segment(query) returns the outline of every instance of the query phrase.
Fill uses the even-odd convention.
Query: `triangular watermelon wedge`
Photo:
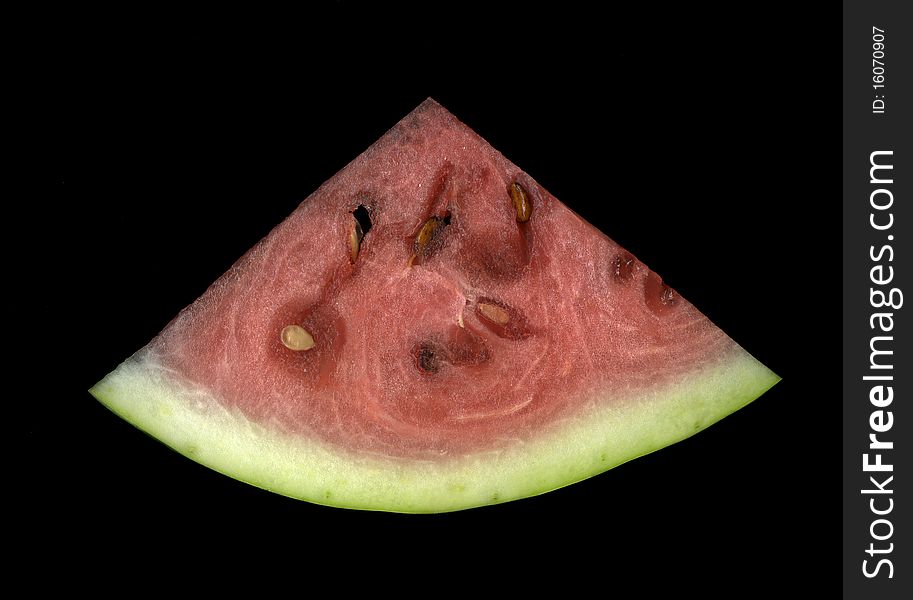
[[[235,478],[284,495],[333,506],[405,512],[451,511],[531,496],[576,482],[692,435],[755,399],[779,380],[642,263],[566,207],[437,103],[428,99],[313,194],[155,338],[90,390],[108,408],[188,457]]]

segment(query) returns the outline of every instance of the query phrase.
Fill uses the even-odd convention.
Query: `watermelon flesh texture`
[[[574,213],[430,98],[315,192],[154,339],[90,390],[108,408],[188,457],[235,478],[284,495],[333,506],[406,512],[450,511],[531,496],[578,481],[685,438],[752,401],[779,380],[637,259]],[[312,335],[312,349],[292,349],[283,343],[283,329],[295,324]]]

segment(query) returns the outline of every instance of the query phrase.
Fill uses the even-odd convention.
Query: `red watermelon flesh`
[[[108,407],[186,455],[234,477],[294,497],[338,506],[416,512],[452,510],[532,495],[576,481],[691,435],[760,395],[778,379],[634,257],[574,213],[434,101],[427,100],[313,194],[152,341],[91,390]],[[282,341],[289,325],[310,335],[314,347],[304,350]]]

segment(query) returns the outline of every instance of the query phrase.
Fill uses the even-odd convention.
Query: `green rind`
[[[144,351],[133,356],[89,390],[99,401],[129,422],[193,460],[239,480],[284,495],[316,503],[348,508],[415,513],[446,512],[533,496],[580,481],[691,436],[756,399],[780,378],[737,346],[719,361],[659,390],[618,398],[594,392],[575,416],[555,424],[534,439],[508,444],[505,448],[458,458],[422,461],[350,454],[315,440],[272,430],[224,408],[204,390],[187,387],[175,373],[161,367],[153,354]]]

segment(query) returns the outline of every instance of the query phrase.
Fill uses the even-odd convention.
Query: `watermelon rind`
[[[287,431],[276,425],[253,422],[205,390],[183,379],[178,373],[165,367],[152,349],[144,349],[124,362],[89,391],[116,414],[187,457],[231,477],[275,493],[323,505],[366,510],[418,513],[448,512],[535,496],[595,476],[623,463],[686,439],[751,402],[779,381],[779,377],[736,344],[727,351],[695,367],[689,374],[651,389],[627,393],[594,389],[574,404],[581,408],[523,440],[463,456],[421,460],[353,452],[321,440],[319,436]]]

